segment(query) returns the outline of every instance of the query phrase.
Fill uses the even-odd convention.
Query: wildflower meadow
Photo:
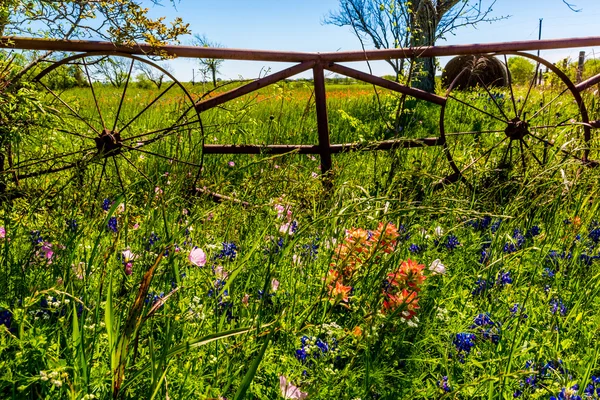
[[[201,178],[193,167],[144,153],[135,169],[123,161],[121,175],[84,171],[62,172],[28,179],[26,195],[0,202],[0,397],[8,399],[495,399],[600,399],[599,331],[600,327],[600,213],[598,200],[598,170],[558,156],[546,165],[508,176],[488,170],[471,183],[436,184],[449,172],[442,147],[346,153],[335,155],[332,172],[323,176],[318,157],[293,153],[281,155],[205,155]],[[232,142],[317,140],[309,89],[294,81],[260,91],[262,98],[249,108],[243,98],[228,109],[211,111],[203,118],[207,142]],[[389,135],[381,113],[392,113],[395,95],[358,84],[328,86],[335,94],[328,99],[332,137],[337,141],[385,139]],[[436,129],[439,115],[433,105],[418,101],[408,104],[401,131],[416,136]],[[172,118],[162,102],[141,124]],[[564,118],[569,102],[546,109],[548,118]],[[189,140],[200,131],[175,138],[184,151],[195,151]],[[95,89],[103,107],[115,89],[99,86]],[[64,93],[65,99],[84,99],[77,87]],[[151,89],[130,89],[142,100]],[[490,101],[472,94],[472,99],[483,108]],[[471,144],[455,148],[467,158]],[[544,96],[542,87],[531,96]]]

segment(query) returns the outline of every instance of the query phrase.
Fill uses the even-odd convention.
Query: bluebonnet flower
[[[452,391],[451,387],[448,383],[448,376],[443,376],[442,379],[437,381],[437,384],[440,389],[447,393]]]
[[[78,224],[76,220],[74,219],[70,219],[66,220],[66,225],[68,230],[74,233],[76,233],[78,229]]]
[[[589,398],[593,398],[594,396],[599,397],[600,397],[600,377],[592,376],[591,379],[591,383],[587,385],[585,390],[584,391],[585,396]]]
[[[305,362],[308,355],[308,354],[304,346],[303,345],[300,349],[296,350],[296,352],[295,354],[297,359],[301,361],[303,363]]]
[[[164,297],[164,292],[159,293],[161,294],[156,294],[153,292],[149,292],[146,297],[145,302],[145,304],[155,305],[158,301]]]
[[[472,291],[472,295],[475,296],[483,294],[488,288],[489,286],[486,280],[482,278],[477,278],[479,279],[475,282],[476,288]]]
[[[525,236],[527,238],[532,238],[538,236],[541,232],[541,230],[538,225],[531,227],[527,232]]]
[[[518,303],[516,303],[512,306],[511,306],[509,310],[512,316],[515,317],[519,311],[520,308],[521,310],[521,318],[525,319],[528,318],[528,315],[524,313],[525,309],[522,307],[520,307]]]
[[[419,254],[417,253],[421,252],[421,247],[414,243],[409,246],[409,251],[414,254]]]
[[[448,236],[445,246],[447,249],[452,251],[453,250],[458,246],[460,245],[460,243],[457,237],[453,235],[449,235],[451,236]]]
[[[579,388],[579,385],[574,385],[570,388],[565,388],[563,387],[560,393],[556,396],[552,396],[551,395],[550,400],[582,400],[582,397],[576,394]]]
[[[542,276],[545,278],[553,279],[554,278],[556,273],[551,269],[549,267],[545,267],[542,273]]]
[[[594,261],[600,258],[600,256],[590,256],[586,254],[581,254],[579,257],[579,259],[583,265],[590,266],[593,262]]]
[[[492,233],[496,233],[500,226],[502,221],[500,218],[499,220],[495,222],[491,225],[490,229]]]
[[[295,233],[297,231],[298,227],[298,222],[295,220],[291,222],[290,229],[290,233]]]
[[[329,350],[329,345],[325,342],[318,338],[315,344],[322,352],[323,353],[327,353]]]
[[[493,219],[489,216],[485,216],[481,219],[470,220],[466,222],[466,225],[472,227],[473,229],[483,231],[487,229],[490,225]]]
[[[556,361],[551,360],[545,363],[540,370],[540,374],[543,376],[550,376],[554,375],[558,373],[565,375],[567,372],[563,365],[563,362],[560,358]]]
[[[222,259],[233,260],[236,258],[238,249],[235,243],[231,242],[224,242],[222,243],[223,249],[213,258],[218,259]]]
[[[588,237],[592,240],[594,244],[598,244],[598,243],[600,240],[600,228],[596,228],[596,229],[591,230],[588,235]]]
[[[487,262],[489,259],[490,253],[489,249],[485,249],[485,248],[481,250],[480,256],[479,263],[483,264]]]
[[[315,359],[327,353],[332,349],[336,347],[337,342],[333,339],[331,343],[327,343],[327,342],[319,338],[304,336],[302,336],[301,341],[301,345],[300,349],[296,350],[295,354],[297,359],[304,363],[305,363],[307,359],[311,354]]]
[[[470,328],[473,329],[477,327],[484,327],[489,325],[493,325],[495,324],[491,319],[489,313],[481,313],[475,317],[474,321]]]
[[[12,320],[12,313],[8,310],[1,310],[0,313],[0,325],[4,325],[5,327],[9,329],[11,328]]]
[[[510,275],[510,271],[500,271],[498,275],[497,281],[496,284],[501,287],[503,287],[508,284],[512,284],[514,282],[513,281]]]
[[[44,242],[44,239],[41,235],[39,231],[35,230],[34,230],[30,232],[30,240],[33,245],[36,246]]]
[[[158,241],[160,240],[160,237],[158,236],[153,232],[152,232],[149,237],[148,240],[148,244],[147,242],[146,249],[148,250]]]
[[[551,313],[555,315],[558,311],[562,317],[566,315],[568,310],[564,303],[563,303],[562,299],[558,298],[553,298],[550,302],[551,309]]]
[[[473,324],[470,327],[470,329],[478,329],[482,336],[486,340],[490,340],[492,343],[497,344],[499,343],[501,336],[500,324],[493,321],[488,313],[481,313],[475,317]]]
[[[319,245],[318,243],[319,239],[317,236],[310,244],[306,244],[302,245],[302,249],[301,256],[305,258],[309,258],[316,259],[318,253]]]
[[[109,230],[116,233],[118,231],[118,227],[117,218],[113,216],[114,217],[110,217],[110,218],[107,225]]]
[[[462,332],[464,333],[457,333],[455,338],[454,338],[453,342],[459,355],[459,361],[464,364],[464,356],[469,354],[471,350],[475,345],[476,335],[472,333],[468,333]]]
[[[105,199],[104,199],[102,204],[102,208],[104,211],[108,211],[110,208],[112,204],[112,202],[107,198]]]
[[[523,245],[525,241],[525,237],[524,237],[519,229],[514,229],[512,237],[513,241],[509,242],[504,245],[503,250],[506,253],[513,253],[520,249]]]

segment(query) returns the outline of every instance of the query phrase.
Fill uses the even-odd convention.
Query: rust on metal
[[[492,53],[589,47],[600,45],[600,36],[506,42],[479,44],[438,46],[360,51],[334,52],[328,52],[320,53],[217,48],[169,45],[155,48],[147,44],[137,44],[133,46],[117,45],[110,42],[74,40],[70,41],[19,37],[1,37],[0,42],[0,47],[28,50],[48,50],[78,52],[103,51],[111,51],[131,54],[146,55],[156,54],[158,50],[163,53],[173,56],[195,58],[206,58],[284,62],[303,62],[309,60],[331,62],[344,62],[406,58]]]
[[[288,153],[309,154],[320,154],[320,149],[318,145],[268,145],[264,146],[258,145],[231,145],[209,144],[205,144],[203,150],[205,154],[284,154]]]
[[[576,89],[581,92],[582,91],[587,89],[595,85],[600,83],[600,74],[598,74],[586,80],[579,83],[579,84],[575,85]]]
[[[325,65],[325,68],[331,71],[372,84],[394,91],[409,95],[418,98],[440,105],[444,105],[446,102],[446,98],[418,89],[409,87],[398,83],[369,74],[347,67],[333,63]]]
[[[325,174],[332,168],[332,162],[330,144],[327,109],[326,104],[326,95],[324,71],[322,64],[317,64],[313,67],[315,99],[316,107],[317,126],[321,163],[321,173]]]
[[[302,154],[321,154],[321,148],[317,145],[236,145],[206,144],[204,147],[204,154],[285,154],[289,153]],[[443,144],[441,137],[429,137],[431,138],[408,139],[398,139],[376,142],[331,144],[328,151],[333,154],[353,151],[376,150],[385,150],[405,148],[414,148],[434,146],[439,146]]]
[[[397,139],[378,142],[360,143],[355,143],[337,144],[331,145],[331,153],[339,153],[352,151],[367,150],[385,150],[398,149],[417,148],[435,146],[441,146],[443,143],[442,138],[438,137],[429,137],[431,138],[409,139]]]
[[[200,112],[205,111],[216,106],[237,98],[275,83],[310,69],[315,65],[315,61],[306,61],[252,82],[209,99],[197,102],[195,106],[197,111]]]

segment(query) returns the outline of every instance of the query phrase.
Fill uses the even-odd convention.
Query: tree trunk
[[[211,67],[212,79],[213,83],[213,87],[217,88],[216,87],[217,82],[216,79],[216,67]]]
[[[415,32],[412,37],[411,47],[432,46],[435,44],[435,39],[436,31],[439,21],[435,8],[430,0],[422,0],[417,2],[418,6],[416,7],[411,19],[411,29]],[[413,86],[431,93],[435,92],[435,58],[417,58],[413,61],[416,63],[416,72]]]

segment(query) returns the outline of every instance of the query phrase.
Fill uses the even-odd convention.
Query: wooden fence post
[[[321,173],[325,180],[330,181],[326,176],[332,167],[332,162],[330,142],[326,101],[326,96],[324,70],[322,64],[318,63],[313,68],[314,85],[315,95],[316,110],[320,157],[321,161]]]
[[[578,62],[578,66],[576,78],[576,83],[580,83],[582,80],[584,66],[585,58],[585,51],[580,51],[579,56]]]

